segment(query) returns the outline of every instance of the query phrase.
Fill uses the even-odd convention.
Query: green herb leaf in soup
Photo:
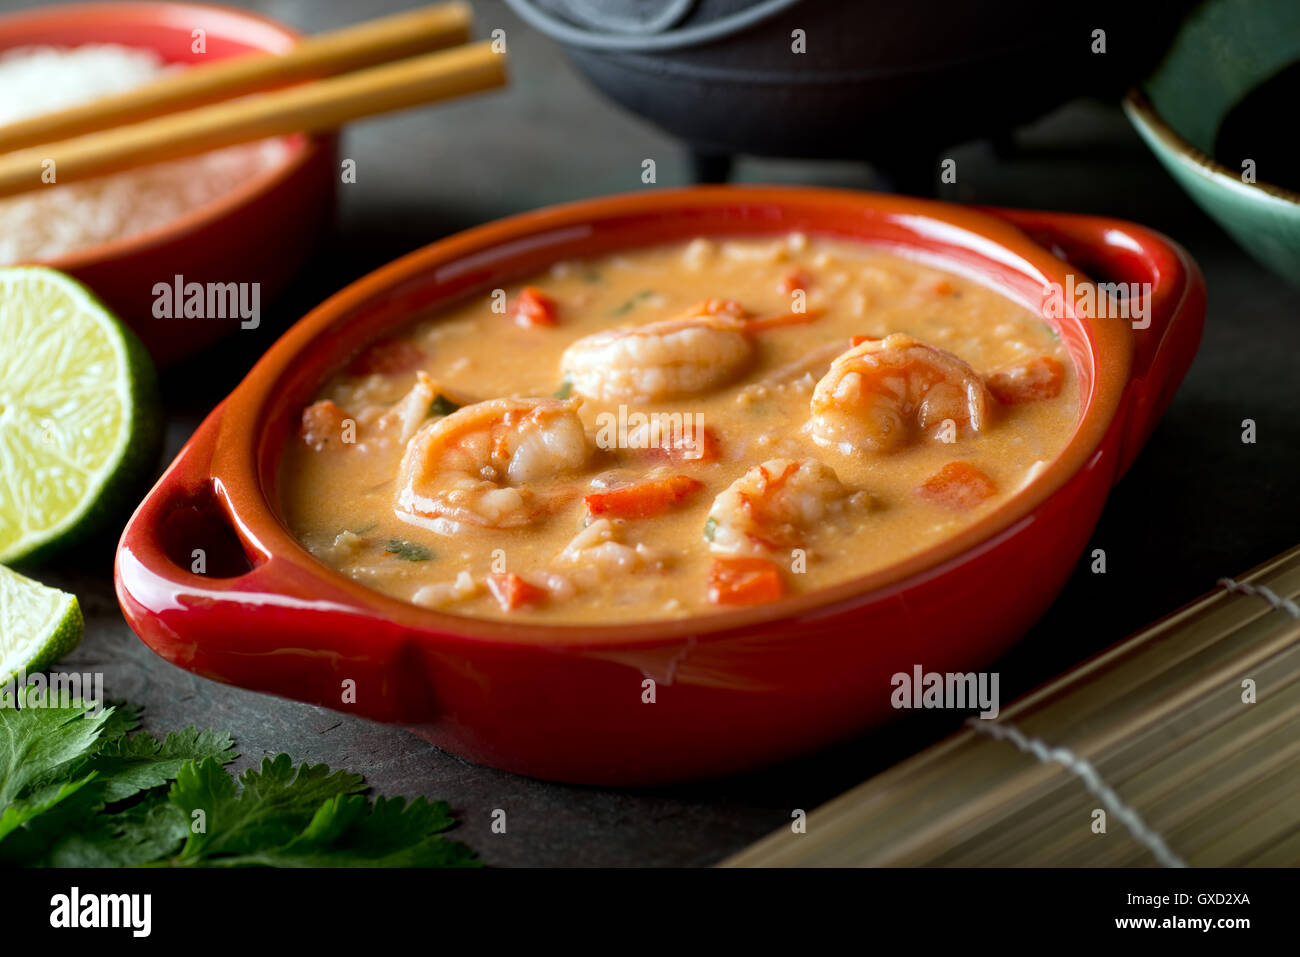
[[[438,394],[430,405],[429,412],[430,416],[446,416],[458,411],[461,407],[442,394]]]
[[[427,561],[435,557],[433,552],[424,546],[403,540],[390,540],[386,546],[385,551],[405,561]]]
[[[630,312],[641,302],[653,295],[653,290],[642,290],[634,295],[618,307],[611,312],[611,316],[623,316]]]

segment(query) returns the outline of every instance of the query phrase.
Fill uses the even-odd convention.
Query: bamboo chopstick
[[[163,116],[145,122],[0,155],[0,198],[43,186],[42,174],[53,160],[56,184],[71,182],[277,135],[330,130],[361,117],[379,114],[500,86],[505,82],[505,55],[493,51],[490,41],[455,48],[286,89]]]
[[[1045,762],[977,729],[967,729],[836,798],[807,816],[806,833],[776,832],[722,863],[726,866],[1148,866],[1156,862],[1150,837],[1156,835],[1173,859],[1193,866],[1294,865],[1300,862],[1300,606],[1300,546],[1276,558],[1077,667],[1008,707],[994,723],[1052,748],[1064,748],[1087,763],[1123,804],[1137,813],[1146,831],[1143,842],[1111,809],[1105,834],[1090,828],[1099,799],[1077,774],[1056,761]],[[1258,700],[1244,702],[1242,681],[1254,681]]]
[[[413,10],[302,39],[294,48],[282,54],[253,52],[179,70],[143,87],[55,112],[0,126],[0,154],[138,122],[307,79],[320,79],[468,42],[473,14],[466,3],[454,2]]]

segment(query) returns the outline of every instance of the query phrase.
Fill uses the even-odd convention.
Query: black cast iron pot
[[[740,153],[793,158],[850,158],[871,161],[905,184],[932,183],[941,149],[977,137],[995,137],[1079,94],[1117,95],[1159,58],[1187,3],[1128,3],[1106,0],[1082,6],[1038,0],[893,0],[506,0],[521,17],[559,41],[574,64],[603,93],[685,141],[694,150],[702,179],[725,178],[730,156]],[[1093,52],[1098,28],[1105,31],[1105,53]]]

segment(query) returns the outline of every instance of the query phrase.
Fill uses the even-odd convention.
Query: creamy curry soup
[[[890,565],[955,533],[1022,489],[1067,443],[1078,413],[1078,382],[1055,332],[1031,311],[971,281],[872,247],[796,234],[778,239],[703,239],[559,265],[519,286],[484,294],[367,348],[308,405],[284,461],[283,503],[291,530],[320,560],[380,592],[457,614],[541,622],[629,621],[694,615],[810,591]]]

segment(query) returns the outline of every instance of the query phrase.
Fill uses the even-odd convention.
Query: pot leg
[[[1008,162],[1020,158],[1022,154],[1017,141],[1014,128],[1007,128],[990,135],[990,141],[995,157],[1002,162]]]
[[[695,150],[691,150],[690,155],[691,172],[695,183],[700,184],[722,184],[728,182],[734,165],[734,157],[730,154]]]
[[[909,150],[895,153],[874,163],[873,166],[888,191],[924,198],[936,197],[940,182],[940,166],[941,158],[937,152],[926,150]]]

